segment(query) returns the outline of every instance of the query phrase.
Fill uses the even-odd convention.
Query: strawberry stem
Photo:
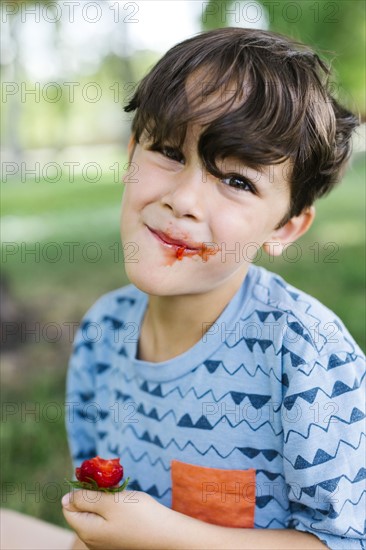
[[[130,478],[127,478],[121,486],[114,488],[99,487],[96,481],[88,476],[89,482],[84,482],[69,480],[65,478],[65,481],[74,489],[81,489],[99,491],[107,493],[114,493],[123,491],[127,486],[129,482]]]

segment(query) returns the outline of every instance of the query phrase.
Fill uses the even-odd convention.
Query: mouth
[[[187,240],[178,239],[167,233],[153,229],[147,225],[146,227],[155,238],[162,244],[166,247],[169,248],[175,252],[175,255],[178,260],[182,259],[184,255],[189,255],[200,254],[203,249],[203,244],[194,243]]]
[[[147,228],[161,241],[165,244],[176,247],[186,248],[189,250],[200,250],[202,247],[202,245],[197,245],[195,242],[194,244],[187,241],[181,239],[177,239],[166,233],[152,229],[149,227]]]
[[[159,231],[148,226],[146,226],[151,233],[160,241],[164,244],[174,247],[179,248],[185,248],[188,250],[192,250],[196,251],[201,250],[202,246],[201,244],[194,243],[187,241],[182,240],[184,239],[177,239],[171,235],[162,231]]]

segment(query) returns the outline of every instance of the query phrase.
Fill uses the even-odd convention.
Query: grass
[[[62,479],[72,473],[65,432],[63,411],[65,376],[72,338],[65,323],[77,323],[94,301],[102,294],[127,283],[119,241],[118,221],[122,187],[107,180],[94,184],[77,180],[73,183],[61,180],[53,185],[47,182],[31,183],[9,182],[2,187],[3,245],[2,249],[3,271],[26,319],[36,329],[18,351],[4,353],[2,383],[3,414],[2,435],[2,505],[66,526],[61,512],[60,497],[68,490]],[[258,263],[281,274],[288,282],[314,296],[337,314],[364,350],[366,346],[363,316],[365,280],[363,222],[365,214],[364,161],[358,155],[343,183],[328,197],[317,202],[317,217],[310,231],[289,252],[288,258],[261,258]],[[48,323],[55,323],[62,329],[59,338],[54,342],[41,329]],[[301,259],[291,261],[295,252],[301,250]],[[102,252],[99,261],[92,261],[96,251]],[[70,243],[74,243],[74,259],[70,254]]]

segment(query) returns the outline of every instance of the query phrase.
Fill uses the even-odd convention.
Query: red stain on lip
[[[179,247],[181,246],[177,247],[176,254],[176,258],[181,261],[183,257],[184,253],[185,249],[186,251],[185,247]]]
[[[208,257],[216,254],[220,249],[216,244],[212,247],[207,245],[211,245],[214,243],[203,243],[198,245],[197,247],[191,248],[184,244],[184,239],[189,239],[188,234],[183,235],[183,239],[178,241],[178,240],[173,238],[169,229],[164,233],[158,233],[148,227],[149,230],[161,241],[165,244],[169,246],[175,253],[175,258],[181,261],[184,256],[192,257],[193,256],[199,256],[205,261],[207,261]],[[165,236],[172,240],[172,242],[167,241],[166,242],[164,238]]]

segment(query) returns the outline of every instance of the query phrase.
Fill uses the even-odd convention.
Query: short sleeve
[[[101,325],[93,317],[94,306],[84,317],[75,335],[66,380],[65,417],[65,421],[69,447],[74,468],[80,465],[83,460],[94,457],[96,453],[96,416],[98,409],[95,399],[95,386],[96,346],[100,338]]]
[[[365,359],[361,353],[339,352],[319,358],[308,365],[302,365],[287,377],[287,388],[282,405],[282,418],[284,434],[284,466],[290,509],[290,528],[312,533],[333,550],[365,549],[366,472],[365,465]]]

